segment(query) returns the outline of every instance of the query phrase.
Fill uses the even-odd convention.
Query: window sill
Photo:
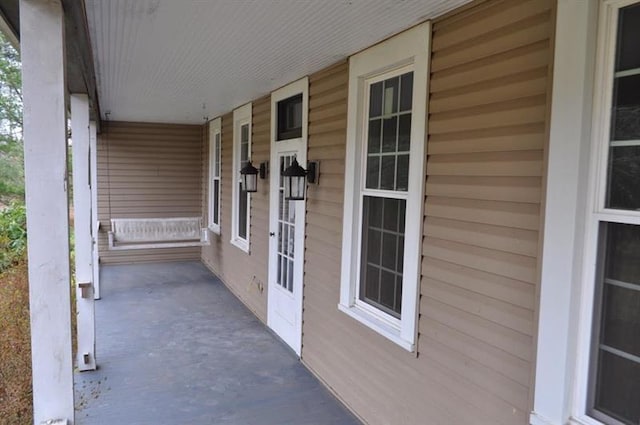
[[[218,226],[209,226],[208,229],[213,233],[217,235],[219,235],[221,234],[220,227]]]
[[[362,324],[368,327],[406,350],[410,352],[414,352],[414,344],[406,340],[401,337],[400,330],[377,317],[373,314],[357,306],[347,306],[342,304],[338,304],[338,309]]]
[[[248,254],[249,252],[249,243],[245,240],[237,238],[234,238],[230,240],[231,244]]]

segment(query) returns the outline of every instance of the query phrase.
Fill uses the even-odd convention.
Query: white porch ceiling
[[[160,0],[85,0],[96,71],[100,105],[103,116],[110,111],[109,120],[186,123],[204,123],[204,117],[213,118],[290,82],[319,70],[415,24],[440,15],[470,0]]]

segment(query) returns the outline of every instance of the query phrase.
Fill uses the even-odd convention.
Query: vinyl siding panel
[[[211,245],[202,248],[201,259],[260,320],[267,323],[267,289],[269,242],[269,188],[268,179],[258,181],[258,192],[251,194],[250,215],[250,252],[246,253],[230,243],[231,235],[233,163],[233,113],[222,116],[222,143],[221,160],[222,164],[221,185],[221,234],[210,233]],[[270,150],[270,96],[253,101],[252,112],[252,136],[250,157],[256,168],[261,162],[269,160]],[[203,145],[202,164],[204,178],[203,185],[202,207],[204,211],[204,216],[208,218],[208,189],[206,181],[209,167],[208,160],[209,156],[208,129],[205,129],[206,140]]]
[[[337,310],[340,291],[341,235],[343,207],[348,75],[348,65],[343,63],[310,77],[309,159],[322,161],[320,185],[310,189],[307,204],[307,223],[302,361],[368,424],[485,424],[526,425],[530,410],[534,348],[536,293],[539,277],[539,246],[548,107],[554,1],[548,0],[488,0],[436,21],[433,28],[425,198],[417,352],[411,354]]]
[[[202,126],[121,122],[103,122],[97,145],[98,203],[98,218],[102,224],[98,240],[101,264],[195,260],[199,259],[200,247],[109,251],[107,233],[110,229],[110,218],[143,218],[198,217],[202,215],[201,203]]]

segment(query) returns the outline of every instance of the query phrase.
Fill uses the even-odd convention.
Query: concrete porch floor
[[[360,425],[359,421],[312,376],[291,351],[227,290],[225,286],[199,262],[139,265],[106,266],[101,269],[102,300],[96,302],[97,357],[99,368],[96,372],[75,373],[76,403],[76,425],[128,424],[231,425]]]

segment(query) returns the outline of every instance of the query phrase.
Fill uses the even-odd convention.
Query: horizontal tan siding
[[[538,258],[544,151],[546,138],[553,4],[551,0],[489,0],[435,22],[433,30],[428,130],[428,152],[418,346],[417,354],[410,354],[337,310],[340,288],[341,237],[343,206],[348,75],[347,63],[326,70],[310,78],[309,159],[321,159],[321,184],[308,192],[303,343],[303,361],[370,425],[399,424],[527,424],[530,400]]]
[[[222,147],[221,158],[222,164],[221,187],[221,235],[210,233],[212,245],[203,247],[201,257],[203,262],[222,279],[225,284],[265,323],[267,319],[267,290],[269,227],[269,188],[268,179],[258,181],[258,192],[251,194],[250,227],[250,253],[246,253],[230,243],[231,235],[233,160],[233,117],[231,113],[222,117]],[[260,162],[269,160],[270,150],[270,97],[264,97],[253,102],[252,123],[251,160],[257,167]],[[204,143],[203,162],[204,176],[208,175],[208,143]],[[207,217],[208,195],[205,183],[203,202],[203,208]]]
[[[460,378],[460,384],[451,389],[463,395],[465,386],[484,394],[483,398],[470,398],[466,408],[482,411],[498,423],[526,424],[530,405],[536,287],[538,280],[539,230],[550,67],[553,2],[549,0],[511,1],[489,2],[434,25],[429,112],[429,132],[422,275],[422,294],[420,306],[419,350],[432,360],[432,367],[453,370]],[[441,354],[431,346],[442,347]]]
[[[201,201],[202,126],[117,122],[103,122],[97,145],[98,201],[98,216],[101,223],[99,238],[100,261],[104,264],[192,260],[199,259],[200,247],[109,251],[107,233],[110,229],[110,218],[145,218],[198,217],[202,216]]]

